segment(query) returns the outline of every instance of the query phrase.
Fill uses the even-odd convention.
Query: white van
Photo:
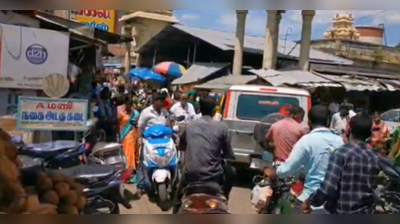
[[[255,141],[253,137],[254,125],[264,117],[270,114],[275,113],[283,112],[287,111],[288,106],[301,106],[306,112],[304,124],[307,124],[307,114],[311,106],[311,97],[309,92],[303,89],[289,88],[248,85],[235,85],[230,87],[226,90],[226,94],[224,98],[223,111],[223,121],[230,129],[232,140],[231,142],[235,152],[236,162],[251,165],[249,164],[259,163],[263,150]]]

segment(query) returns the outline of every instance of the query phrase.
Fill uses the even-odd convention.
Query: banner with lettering
[[[67,76],[68,69],[69,47],[69,34],[51,30],[9,25],[4,24],[0,24],[0,88],[30,89],[41,90],[43,80],[47,75],[55,73]]]
[[[107,31],[113,33],[115,29],[115,10],[70,10],[70,19],[81,23],[87,26],[89,26],[100,30]]]
[[[19,130],[38,130],[61,131],[86,131],[87,129],[86,125],[88,112],[88,100],[76,99],[54,99],[38,97],[30,97],[20,96],[18,103],[17,126]]]

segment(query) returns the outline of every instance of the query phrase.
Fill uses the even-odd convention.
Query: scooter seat
[[[98,142],[97,142],[94,146],[92,150],[92,154],[99,154],[104,153],[108,151],[115,150],[117,150],[121,148],[121,144],[117,143]]]
[[[196,182],[188,185],[184,190],[184,194],[187,196],[195,194],[201,194],[218,195],[222,194],[222,190],[221,186],[217,183],[213,182]]]
[[[33,157],[41,158],[46,160],[53,157],[58,155],[70,149],[76,148],[79,147],[80,143],[73,141],[67,141],[62,140],[58,141],[44,143],[36,144],[28,144],[20,149],[20,153],[21,155],[25,155]]]
[[[77,166],[69,168],[58,170],[52,170],[48,172],[56,172],[64,174],[64,175],[73,177],[76,179],[94,179],[103,180],[108,178],[112,176],[118,172],[117,168],[113,166],[101,165],[79,165],[81,166]]]

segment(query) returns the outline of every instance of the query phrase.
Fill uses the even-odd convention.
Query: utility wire
[[[390,10],[382,10],[377,12],[376,12],[368,15],[357,18],[356,21],[362,20],[367,18],[372,17],[377,15],[382,14]]]

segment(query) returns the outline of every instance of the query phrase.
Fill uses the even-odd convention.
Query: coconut
[[[58,184],[56,183],[64,182],[65,176],[63,174],[59,173],[55,173],[49,176],[50,178],[53,182],[53,184]]]
[[[67,197],[70,190],[69,186],[67,185],[69,184],[63,183],[58,183],[54,186],[54,190],[60,198],[62,198]]]
[[[1,141],[0,143],[4,148],[5,154],[11,161],[15,161],[17,159],[18,155],[18,150],[16,146],[12,143],[11,142]]]
[[[76,184],[73,188],[73,190],[74,190],[79,194],[77,195],[82,195],[84,193],[85,187],[84,186],[80,184]]]
[[[2,129],[0,129],[0,140],[6,141],[7,142],[11,142],[12,139],[10,135]]]
[[[16,165],[10,160],[5,156],[3,155],[4,156],[0,156],[0,181],[9,182],[14,182],[18,180],[19,176],[19,172]]]
[[[35,186],[26,186],[28,187],[24,187],[25,193],[28,195],[33,195],[37,194],[37,191]]]
[[[58,205],[60,200],[59,197],[55,191],[47,191],[47,192],[43,194],[40,198],[40,202],[42,203],[54,205]]]
[[[80,212],[81,211],[84,210],[85,207],[87,202],[86,199],[87,198],[83,196],[79,196],[78,198],[78,202],[77,200],[76,206]]]
[[[43,176],[38,176],[36,184],[38,192],[40,193],[44,193],[50,190],[52,190],[53,186],[52,180],[50,178]]]
[[[39,207],[30,213],[33,214],[58,214],[57,211],[57,207],[53,205],[47,204],[41,204],[38,206]]]
[[[37,195],[32,195],[28,196],[25,204],[24,211],[25,212],[31,213],[32,212],[36,210],[37,210],[40,205],[39,199]]]
[[[58,210],[59,214],[73,214],[71,215],[79,214],[79,213],[78,209],[74,206],[68,205],[63,205],[65,204],[58,206]]]
[[[8,208],[6,212],[8,214],[20,214],[24,212],[26,201],[26,197],[16,197],[9,207]]]
[[[74,178],[72,177],[66,176],[64,179],[67,184],[68,184],[71,189],[75,187],[76,183]]]
[[[67,196],[62,199],[63,203],[63,204],[68,205],[76,205],[78,201],[79,196],[78,195],[76,191],[72,190],[70,192],[69,190],[68,196]]]

